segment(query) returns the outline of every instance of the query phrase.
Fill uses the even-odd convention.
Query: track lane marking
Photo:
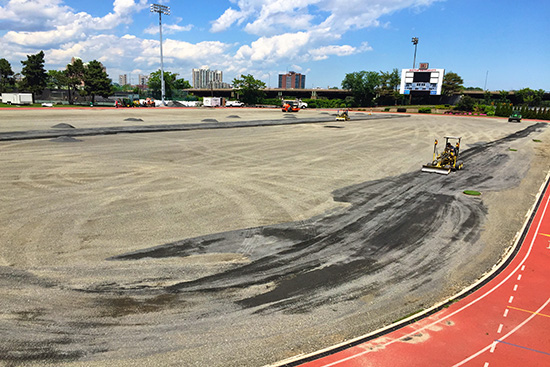
[[[515,269],[502,281],[496,286],[487,293],[482,296],[483,297],[501,285],[509,279],[512,275],[516,273],[518,269],[524,270],[525,266],[524,264],[530,255],[533,248],[535,240],[537,236],[533,235],[532,239],[530,242],[527,252],[521,261]],[[452,367],[456,367],[460,366],[464,364],[488,350],[490,347],[494,352],[494,342],[488,346],[484,348],[476,353],[452,366]],[[540,217],[536,228],[535,233],[539,233],[539,230],[545,217],[548,206],[550,202],[550,195],[547,197],[545,205]],[[503,337],[501,340],[505,340],[506,338],[514,333],[520,328],[533,318],[535,317],[535,313],[534,313]],[[550,302],[550,298],[535,312],[538,313],[546,307]],[[521,280],[521,274],[519,274],[517,280]],[[471,303],[472,304],[478,300],[476,300]]]
[[[513,334],[527,323],[533,319],[536,315],[538,313],[547,306],[550,302],[550,297],[536,312],[532,314],[526,319],[521,323],[500,339],[494,341],[489,345],[469,357],[451,367],[456,367],[461,366],[478,356],[490,349],[490,352],[493,353],[496,347],[497,342],[501,342]]]
[[[519,345],[502,341],[503,340],[496,340],[496,342],[519,348],[525,349],[531,351],[543,354],[548,355],[550,356],[550,353],[534,349]]]
[[[550,318],[550,315],[548,315],[540,313],[535,313],[535,312],[523,309],[510,306],[506,306],[511,309],[512,309],[529,313],[536,314],[537,316],[541,316]]]

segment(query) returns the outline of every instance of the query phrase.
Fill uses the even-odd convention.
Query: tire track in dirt
[[[463,263],[453,263],[452,254],[465,246],[472,247],[479,237],[486,211],[482,201],[463,196],[461,192],[467,187],[475,187],[481,190],[500,190],[517,185],[521,175],[506,165],[512,163],[503,147],[517,139],[525,138],[543,126],[533,125],[511,136],[464,151],[463,156],[468,163],[467,171],[448,176],[422,175],[414,172],[396,177],[361,184],[335,191],[334,196],[337,201],[351,203],[350,207],[336,213],[301,222],[255,228],[255,241],[278,244],[265,249],[257,245],[249,263],[238,265],[221,273],[172,286],[166,290],[173,292],[210,292],[276,283],[276,287],[267,292],[235,301],[242,306],[255,308],[258,312],[273,309],[302,312],[318,305],[354,299],[364,287],[366,277],[374,277],[381,293],[386,285],[396,278],[404,279],[401,286],[418,287],[421,277],[434,278],[445,269],[459,267]],[[182,257],[212,253],[238,253],[249,229],[216,234],[181,241],[145,250],[114,257],[110,260],[134,260],[144,258]],[[388,272],[385,268],[398,258],[403,270],[393,268]],[[428,280],[423,286],[433,283]]]

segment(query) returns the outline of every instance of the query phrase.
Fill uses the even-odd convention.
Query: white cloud
[[[347,45],[340,41],[349,30],[380,26],[380,17],[402,9],[426,6],[438,0],[230,0],[231,5],[209,24],[211,32],[222,32],[230,29],[239,36],[247,32],[246,37],[235,38],[233,33],[216,36],[206,33],[195,43],[178,40],[175,34],[200,29],[198,25],[180,25],[182,18],[170,18],[172,23],[163,23],[164,42],[163,46],[165,66],[172,71],[189,76],[191,68],[203,65],[222,70],[229,77],[252,73],[265,76],[286,65],[293,65],[293,70],[302,70],[308,62],[322,60],[339,56],[347,56],[373,50],[367,43],[357,45],[347,39]],[[159,66],[159,42],[157,38],[143,39],[140,34],[158,35],[158,24],[140,28],[139,33],[130,33],[130,26],[138,12],[148,12],[148,0],[114,0],[110,12],[96,17],[73,9],[60,0],[0,0],[0,31],[5,30],[4,35],[0,37],[5,53],[12,55],[17,65],[27,55],[43,49],[46,54],[47,68],[63,68],[74,55],[86,60],[100,59],[111,70],[156,70]]]
[[[163,34],[174,34],[180,32],[187,32],[193,30],[193,25],[191,24],[185,26],[181,26],[177,24],[183,20],[182,18],[178,17],[173,24],[162,24],[163,30]],[[158,24],[155,24],[150,26],[143,31],[146,34],[159,34],[160,30]]]
[[[219,18],[212,22],[211,31],[214,32],[220,32],[226,30],[230,27],[236,22],[239,24],[248,16],[247,12],[243,11],[237,11],[229,7]]]
[[[262,37],[255,41],[249,46],[242,46],[237,52],[235,56],[237,60],[249,59],[253,61],[264,61],[268,59],[274,60],[285,58],[293,58],[299,56],[303,50],[304,46],[308,44],[310,37],[309,33],[305,32],[299,32],[295,33],[288,33],[271,37]]]
[[[358,29],[380,25],[379,18],[384,15],[403,9],[412,7],[417,8],[429,5],[439,0],[268,0],[239,0],[236,4],[238,9],[229,8],[217,19],[213,23],[210,31],[217,32],[224,31],[235,23],[240,24],[248,20],[243,29],[249,33],[261,36],[268,36],[286,33],[290,31],[311,31],[318,27],[327,29],[340,35],[351,29]]]
[[[312,59],[316,61],[321,60],[327,59],[331,56],[348,56],[357,53],[358,49],[352,46],[348,45],[328,45],[330,46],[325,46],[314,49],[309,51],[309,55],[311,55]]]

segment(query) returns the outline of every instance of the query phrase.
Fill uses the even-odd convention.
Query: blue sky
[[[550,73],[548,43],[550,36],[550,2],[546,0],[511,1],[507,0],[216,0],[201,2],[165,0],[156,2],[170,6],[172,15],[163,17],[163,45],[165,69],[190,81],[192,68],[207,66],[224,72],[224,81],[229,82],[242,74],[251,74],[272,87],[277,87],[278,74],[292,70],[306,75],[306,87],[339,87],[346,73],[361,71],[387,71],[412,67],[414,50],[410,38],[419,37],[417,62],[429,62],[431,67],[455,72],[463,77],[465,86],[485,87],[490,90],[516,90],[526,87],[550,91]],[[160,68],[158,22],[158,14],[149,12],[150,2],[143,0],[98,0],[94,1],[66,0],[0,0],[0,58],[7,58],[15,72],[21,71],[21,60],[41,50],[45,52],[46,69],[63,69],[75,55],[86,61],[97,59],[105,65],[110,77],[116,82],[120,74],[129,74],[132,82],[136,82],[138,74],[147,74]]]

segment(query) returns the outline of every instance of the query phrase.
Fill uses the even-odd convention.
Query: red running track
[[[448,307],[428,317],[385,335],[334,354],[303,364],[308,367],[327,367],[331,366],[348,367],[451,366],[512,367],[550,366],[550,195],[546,184],[532,221],[527,227],[525,236],[516,255],[505,269],[481,288]]]

